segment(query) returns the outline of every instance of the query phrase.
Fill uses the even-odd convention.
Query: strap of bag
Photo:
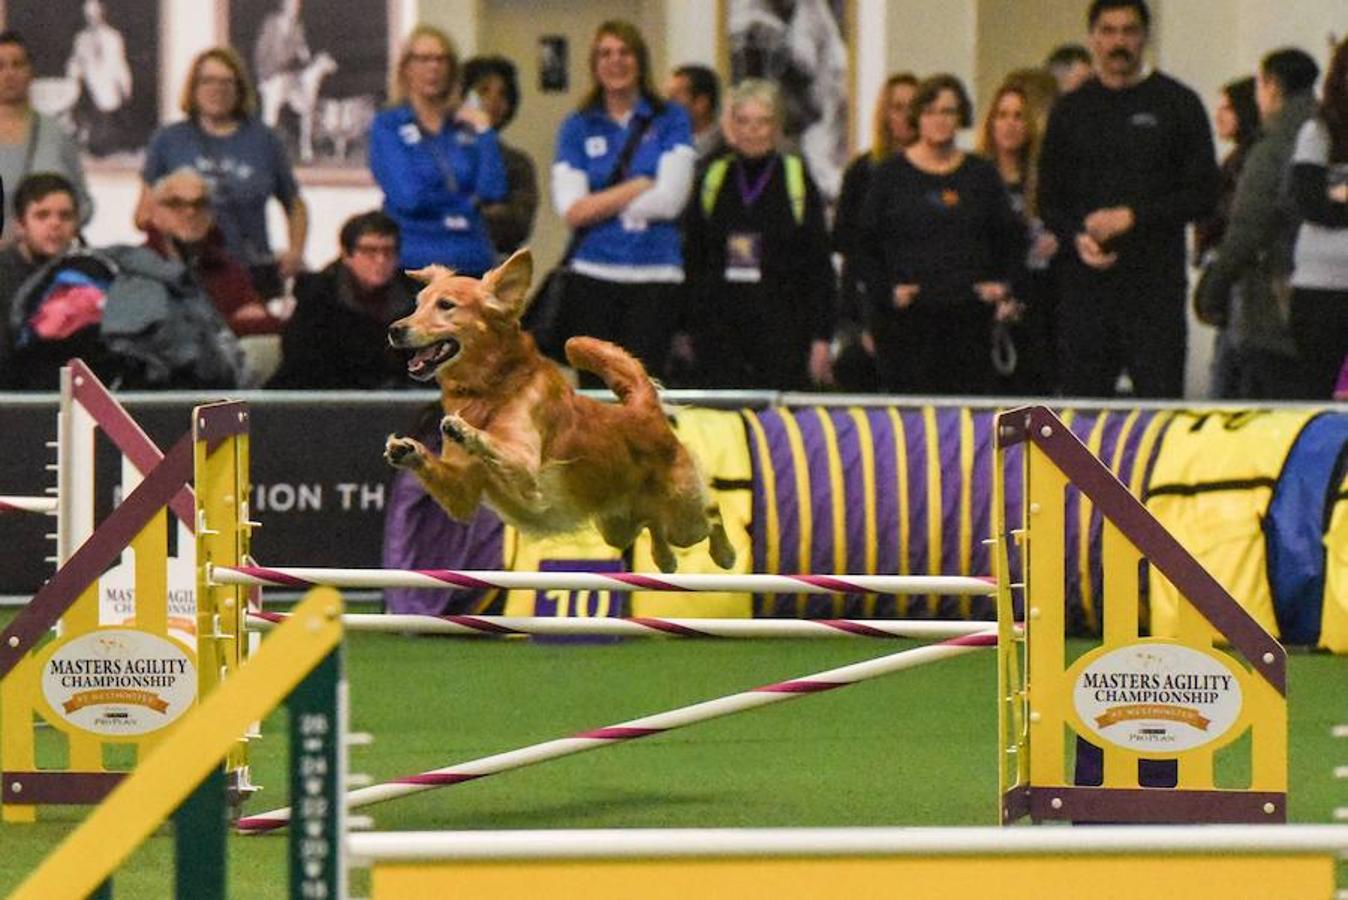
[[[806,197],[804,167],[801,158],[793,154],[783,154],[783,162],[787,191],[793,217],[797,225],[804,223]],[[727,173],[730,161],[734,158],[732,154],[728,154],[713,161],[707,168],[702,184],[700,199],[704,215],[710,217]]]
[[[16,185],[30,174],[35,158],[39,138],[41,118],[36,112],[30,111],[29,118],[29,132],[21,174]]]
[[[607,189],[615,186],[624,180],[638,146],[653,122],[654,116],[639,117],[621,149],[614,168],[605,182],[602,189]],[[564,267],[569,264],[577,250],[581,241],[593,226],[584,226],[573,231],[558,265]]]

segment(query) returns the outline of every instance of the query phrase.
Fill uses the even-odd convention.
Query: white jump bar
[[[375,832],[349,835],[347,846],[353,858],[362,862],[387,861],[733,857],[862,856],[948,856],[1122,853],[1175,854],[1198,852],[1251,854],[1348,852],[1348,825],[1208,825],[1204,826],[1103,826],[1090,828],[1040,827],[982,828],[968,827],[924,828],[596,829],[571,830]]]

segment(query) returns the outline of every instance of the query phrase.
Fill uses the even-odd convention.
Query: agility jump
[[[729,713],[821,691],[995,644],[999,650],[999,702],[1002,724],[1003,818],[1112,818],[1125,821],[1284,821],[1286,813],[1286,759],[1285,657],[1281,649],[1148,515],[1050,412],[1039,407],[1003,414],[998,431],[1000,449],[1024,443],[1026,474],[1025,522],[1014,528],[1002,519],[994,531],[996,580],[973,579],[980,594],[995,586],[999,616],[996,635],[984,632],[598,729],[368,788],[372,802],[500,772],[533,762],[643,737]],[[247,507],[247,413],[242,404],[217,404],[194,413],[194,449],[202,669],[217,663],[238,674],[221,649],[237,645],[245,615],[244,583],[224,583],[230,571],[242,580],[251,527]],[[1062,515],[1068,490],[1079,490],[1105,517],[1106,609],[1104,644],[1070,666],[1064,666],[1062,609]],[[1188,682],[1194,674],[1222,687],[1193,714],[1164,698],[1097,698],[1099,710],[1081,699],[1112,672],[1134,672],[1158,665]],[[1137,569],[1144,558],[1176,586],[1183,596],[1181,635],[1175,639],[1142,639],[1137,633]],[[1248,790],[1214,788],[1212,754],[1251,732],[1252,781]],[[1066,736],[1102,744],[1104,783],[1096,789],[1064,783]],[[177,490],[187,451],[179,444],[140,488],[166,506]],[[1144,762],[1175,761],[1175,786],[1151,789],[1138,783]],[[834,579],[849,588],[863,584],[845,576],[768,576],[789,579],[790,592],[828,590],[823,583],[804,585],[800,578]],[[1026,577],[1015,582],[1006,568],[1007,546],[1013,541],[1023,545]],[[284,809],[240,820],[270,829],[284,823]],[[996,468],[997,515],[1005,516],[1000,463]],[[1016,631],[1015,604],[1025,605],[1025,633]],[[1135,742],[1165,735],[1176,749]],[[1214,645],[1228,643],[1243,665]],[[931,592],[931,584],[911,583],[914,592]],[[27,641],[35,621],[15,635]],[[307,570],[279,567],[267,571],[295,573]]]

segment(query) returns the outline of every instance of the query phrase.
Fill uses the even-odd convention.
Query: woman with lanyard
[[[648,46],[637,29],[628,22],[613,20],[600,25],[589,50],[593,86],[577,110],[564,121],[559,134],[552,181],[553,205],[574,232],[567,260],[571,269],[562,306],[570,331],[615,341],[640,358],[654,375],[663,369],[684,271],[678,219],[689,195],[695,158],[688,115],[676,104],[663,102],[652,86]]]
[[[778,152],[782,114],[779,90],[770,82],[749,78],[731,90],[729,109],[729,138],[736,152],[710,162],[693,201],[697,205],[688,217],[686,249],[696,307],[693,319],[704,327],[696,337],[698,357],[710,371],[715,387],[796,390],[833,382],[828,344],[832,333],[835,284],[822,200],[800,157]]]
[[[26,44],[17,31],[0,32],[0,181],[6,194],[12,194],[25,177],[36,172],[52,172],[66,177],[75,189],[81,224],[87,224],[93,212],[93,205],[85,182],[78,146],[58,122],[33,110],[29,100],[33,72]],[[12,201],[6,204],[4,219],[5,238],[11,237],[14,218]]]
[[[267,300],[284,294],[284,281],[301,271],[309,217],[287,153],[279,136],[255,115],[256,99],[242,62],[233,49],[215,46],[195,56],[179,104],[187,119],[159,128],[150,139],[142,171],[142,188],[135,215],[136,226],[144,230],[151,224],[154,206],[150,186],[183,166],[196,168],[211,186],[212,204],[229,253],[248,267],[257,292]],[[288,248],[274,256],[268,236],[266,206],[274,196],[286,210]]]
[[[459,61],[453,44],[443,30],[420,24],[411,33],[399,59],[390,98],[395,105],[378,115],[371,128],[370,168],[385,197],[384,211],[397,222],[401,233],[401,266],[409,270],[436,263],[447,265],[463,275],[480,276],[494,265],[494,252],[477,205],[501,202],[507,195],[507,182],[498,137],[486,113],[472,105],[458,102]]]

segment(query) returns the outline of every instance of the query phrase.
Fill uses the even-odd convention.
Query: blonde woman
[[[446,264],[464,275],[480,276],[492,267],[496,258],[478,206],[503,201],[507,194],[507,180],[498,137],[488,115],[476,106],[462,104],[459,90],[460,70],[458,55],[449,36],[435,26],[419,25],[412,31],[400,55],[389,94],[392,106],[377,117],[370,132],[370,168],[385,196],[384,211],[397,222],[401,233],[401,267],[413,269],[434,263]]]
[[[689,117],[680,105],[664,101],[653,87],[649,48],[638,29],[629,22],[611,19],[598,27],[588,54],[593,85],[577,109],[561,124],[552,171],[552,197],[555,209],[573,231],[563,310],[567,330],[617,342],[641,359],[652,373],[662,373],[685,274],[679,223],[691,187],[695,159]]]
[[[164,176],[184,166],[196,168],[211,186],[217,221],[231,254],[249,268],[255,287],[265,299],[283,294],[283,281],[301,270],[309,220],[289,158],[280,137],[256,117],[256,99],[242,62],[233,49],[218,46],[200,53],[193,62],[179,102],[186,119],[160,128],[150,139],[142,172],[142,190],[135,217],[138,228],[150,226],[153,206],[150,187]],[[266,204],[274,196],[286,210],[288,247],[274,255],[267,231]]]
[[[1021,74],[1013,73],[995,94],[978,132],[977,151],[996,166],[1015,212],[1025,228],[1028,251],[1023,264],[1012,275],[1016,307],[994,333],[994,342],[1001,342],[996,357],[998,394],[1037,395],[1052,392],[1056,380],[1053,325],[1056,309],[1054,283],[1049,268],[1058,251],[1058,241],[1037,216],[1036,191],[1038,151],[1048,113],[1036,103],[1036,93]]]
[[[861,343],[867,356],[874,356],[874,345],[866,323],[864,255],[859,253],[860,227],[865,200],[874,168],[914,142],[917,133],[908,116],[920,80],[912,72],[901,72],[889,76],[878,95],[872,119],[872,139],[870,148],[853,159],[844,173],[835,213],[832,237],[833,249],[843,257],[838,317],[846,333],[856,334],[859,330]],[[863,376],[861,384],[843,385],[844,389],[864,390],[874,386],[865,382],[870,376]]]

